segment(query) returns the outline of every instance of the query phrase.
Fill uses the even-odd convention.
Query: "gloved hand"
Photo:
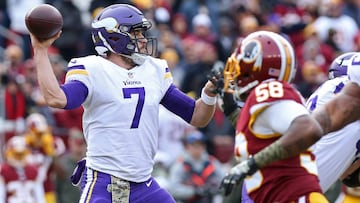
[[[85,171],[86,165],[86,158],[84,158],[80,160],[77,163],[77,165],[72,174],[70,178],[71,181],[74,186],[78,186],[82,177],[83,172]]]
[[[238,105],[232,93],[225,92],[224,89],[224,84],[223,67],[214,67],[209,75],[207,75],[208,80],[212,82],[215,87],[215,88],[212,93],[218,94],[221,98],[223,101],[221,108],[225,115],[228,116],[238,108]]]
[[[215,67],[211,70],[211,73],[207,75],[208,80],[212,82],[215,87],[213,91],[213,93],[218,94],[221,96],[223,95],[224,89],[223,91],[224,85],[223,68]]]
[[[252,156],[249,159],[242,162],[233,167],[230,171],[223,179],[220,186],[220,189],[224,191],[225,196],[229,195],[232,191],[235,185],[239,184],[242,181],[249,175],[251,175],[255,173],[258,169],[258,168]]]

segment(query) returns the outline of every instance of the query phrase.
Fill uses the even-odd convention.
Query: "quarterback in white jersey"
[[[150,21],[146,19],[141,11],[134,7],[126,4],[115,4],[103,9],[94,19],[91,25],[92,37],[98,55],[75,58],[69,61],[65,84],[59,85],[56,80],[48,58],[47,48],[60,36],[61,32],[52,38],[44,41],[40,41],[31,35],[32,44],[34,49],[34,59],[36,63],[39,83],[45,99],[48,105],[55,108],[71,109],[83,105],[84,109],[83,120],[83,129],[87,145],[86,164],[81,160],[72,177],[73,184],[81,182],[82,193],[80,201],[88,203],[97,202],[160,202],[171,203],[175,202],[168,192],[159,186],[155,179],[151,178],[154,162],[154,157],[158,147],[159,109],[160,104],[186,121],[196,127],[203,127],[207,125],[215,111],[216,96],[213,92],[214,86],[211,82],[207,82],[204,87],[201,98],[196,101],[183,93],[172,84],[172,77],[166,61],[150,57],[156,47],[156,39],[145,36],[144,32],[152,27]]]

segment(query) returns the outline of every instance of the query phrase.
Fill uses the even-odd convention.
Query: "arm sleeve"
[[[195,107],[195,100],[191,98],[179,90],[176,86],[172,84],[168,89],[166,93],[160,103],[166,108],[170,111],[174,113],[183,119],[187,122],[190,123],[190,122],[192,118]]]
[[[65,94],[67,99],[67,103],[64,109],[74,109],[80,107],[80,105],[84,102],[87,97],[88,93],[88,89],[83,83],[79,81],[74,80],[68,82],[63,85],[61,85],[61,87]]]

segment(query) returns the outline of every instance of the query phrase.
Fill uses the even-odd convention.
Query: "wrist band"
[[[217,97],[215,96],[216,97],[211,97],[206,94],[204,90],[204,89],[203,87],[201,94],[201,98],[204,103],[208,105],[215,105],[217,101]]]

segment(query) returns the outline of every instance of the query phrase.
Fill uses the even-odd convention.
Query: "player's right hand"
[[[228,196],[232,191],[235,185],[239,184],[246,176],[246,174],[236,174],[228,173],[223,179],[220,186],[220,190],[223,191],[225,196]]]
[[[220,190],[223,190],[226,196],[230,194],[235,185],[239,184],[241,182],[249,175],[251,175],[255,173],[258,169],[258,168],[253,157],[250,157],[250,158],[234,166],[230,171],[223,179],[221,183]]]
[[[44,40],[40,40],[32,34],[30,32],[31,43],[33,48],[36,49],[46,49],[50,47],[54,42],[55,40],[59,38],[62,32],[63,31],[59,31],[56,35],[48,39]]]

